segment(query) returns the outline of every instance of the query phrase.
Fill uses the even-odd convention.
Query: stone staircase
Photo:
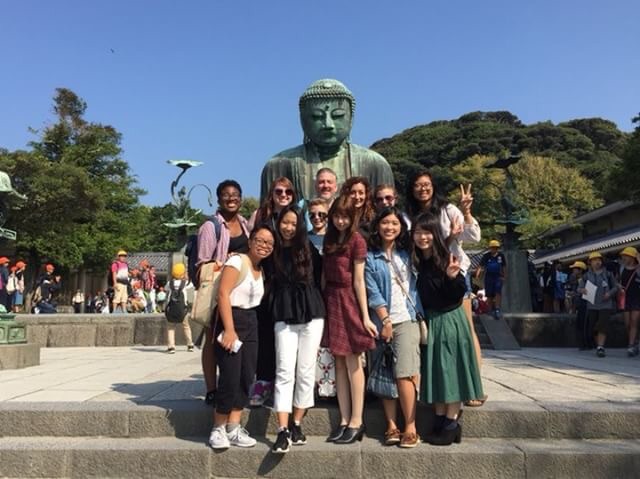
[[[325,443],[324,438],[338,421],[337,407],[331,402],[320,403],[305,417],[304,430],[310,439],[307,445],[295,447],[285,456],[271,455],[269,449],[276,432],[274,415],[266,409],[246,410],[242,422],[259,441],[257,446],[249,450],[233,448],[223,452],[214,452],[206,445],[211,423],[211,410],[198,400],[179,400],[140,405],[133,402],[82,402],[78,403],[6,402],[0,404],[0,477],[69,477],[238,478],[261,477],[288,478],[384,478],[388,477],[489,478],[638,478],[640,473],[640,404],[600,402],[577,404],[572,403],[516,404],[505,401],[488,402],[483,408],[466,408],[463,418],[463,440],[461,444],[441,448],[423,444],[409,451],[380,444],[385,427],[382,410],[376,401],[366,406],[367,437],[360,443],[344,446]],[[429,408],[421,406],[418,413],[420,434],[425,435],[433,418]]]

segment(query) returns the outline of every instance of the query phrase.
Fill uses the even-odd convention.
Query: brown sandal
[[[485,394],[482,398],[469,400],[464,402],[464,405],[468,407],[480,407],[484,405],[488,398],[488,395]]]
[[[387,430],[384,435],[384,444],[387,445],[395,445],[401,442],[401,433],[399,429],[393,429],[391,430]]]

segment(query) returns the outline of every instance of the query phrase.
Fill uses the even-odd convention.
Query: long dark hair
[[[331,254],[344,252],[346,245],[354,234],[358,231],[359,226],[357,220],[357,213],[352,199],[348,196],[340,195],[333,203],[329,211],[328,217],[327,232],[324,239],[323,246],[323,254]],[[351,224],[347,230],[344,238],[342,242],[339,241],[340,233],[336,228],[333,222],[333,217],[337,214],[345,215],[350,218]]]
[[[423,169],[416,172],[411,178],[406,187],[406,203],[407,210],[411,218],[414,218],[422,213],[429,212],[436,214],[439,214],[442,208],[446,206],[448,202],[439,190],[435,181],[431,173],[427,169]],[[432,197],[431,204],[428,210],[423,211],[420,204],[414,195],[414,186],[418,179],[424,176],[429,178],[432,184],[433,193]]]
[[[363,223],[367,224],[371,222],[375,214],[375,211],[372,198],[372,194],[370,185],[367,179],[361,176],[348,178],[343,184],[340,191],[340,196],[351,196],[351,189],[354,185],[361,184],[365,187],[365,201],[362,207],[356,210],[356,221],[358,224]]]
[[[368,241],[370,249],[382,250],[382,240],[380,237],[378,229],[382,220],[387,217],[393,215],[397,217],[400,222],[401,230],[395,241],[395,248],[399,250],[408,250],[410,241],[407,223],[402,212],[399,208],[391,206],[392,207],[385,207],[376,214],[371,224],[369,239]]]
[[[291,248],[293,264],[293,276],[296,281],[310,281],[312,277],[312,266],[311,253],[306,228],[306,224],[301,211],[297,206],[292,204],[287,206],[280,212],[276,222],[276,231],[277,238],[273,256],[276,272],[286,277],[288,274],[288,269],[284,263],[283,253],[284,247],[280,230],[280,226],[286,214],[291,212],[295,214],[297,222],[296,227],[295,234],[291,241]]]
[[[423,230],[431,232],[433,236],[432,259],[437,269],[446,274],[446,270],[449,264],[450,252],[443,237],[440,222],[440,215],[429,212],[420,215],[413,221],[412,238],[417,230]],[[417,267],[423,258],[422,251],[417,248],[414,239],[412,242],[412,256],[414,263]]]

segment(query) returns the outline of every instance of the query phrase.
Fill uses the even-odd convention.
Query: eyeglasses
[[[293,190],[288,188],[287,189],[279,188],[275,188],[274,191],[275,195],[280,196],[284,195],[289,196],[293,196]]]
[[[375,201],[378,203],[381,203],[386,202],[391,203],[396,199],[395,196],[387,195],[386,196],[376,197]]]
[[[220,196],[221,199],[226,201],[231,200],[237,200],[241,198],[241,196],[237,194],[225,194]]]
[[[427,190],[432,188],[432,184],[430,183],[418,183],[414,184],[414,189],[417,190]]]
[[[310,212],[309,215],[310,218],[314,218],[325,219],[327,218],[328,214],[324,212]]]
[[[265,240],[260,238],[254,238],[253,241],[254,241],[256,245],[263,247],[269,248],[273,248],[274,246],[274,242],[269,240]]]

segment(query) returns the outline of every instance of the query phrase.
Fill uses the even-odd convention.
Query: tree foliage
[[[611,176],[611,180],[608,186],[610,195],[617,199],[624,200],[640,201],[640,182],[636,179],[640,170],[640,114],[632,120],[637,126],[622,151],[622,162],[616,167]]]
[[[14,181],[17,190],[26,195],[27,199],[20,210],[11,215],[8,226],[18,231],[17,249],[39,263],[42,258],[67,268],[77,268],[81,266],[98,269],[105,268],[117,248],[137,249],[143,236],[138,226],[143,222],[144,210],[140,208],[139,197],[145,192],[137,187],[137,182],[126,162],[121,158],[120,135],[113,127],[87,122],[83,117],[87,104],[70,90],[59,87],[56,91],[53,110],[57,117],[55,122],[40,131],[32,130],[38,137],[30,143],[31,151],[4,152],[0,157],[0,169],[7,171]]]
[[[405,191],[407,172],[423,167],[439,170],[439,182],[449,187],[453,184],[449,169],[475,155],[501,156],[511,151],[523,152],[556,159],[560,165],[575,168],[587,178],[597,182],[606,192],[610,174],[621,162],[621,156],[629,135],[619,130],[613,122],[598,118],[577,119],[555,125],[549,121],[525,126],[515,115],[507,111],[492,112],[472,112],[450,121],[438,121],[408,129],[395,136],[375,142],[371,147],[387,158],[392,166],[400,190]],[[607,194],[604,199],[610,201],[611,195]]]
[[[528,222],[518,227],[525,246],[536,247],[544,245],[539,235],[550,228],[569,221],[577,215],[601,206],[604,202],[597,194],[592,182],[586,178],[575,168],[563,166],[556,160],[552,158],[526,154],[519,162],[510,167],[516,190],[519,206],[528,213]],[[502,170],[484,167],[494,162],[496,157],[476,155],[451,168],[453,180],[460,183],[473,183],[474,213],[483,226],[484,243],[504,231],[504,227],[495,224],[496,220],[504,216],[500,202],[501,195],[505,185],[505,174]],[[454,203],[459,199],[455,189],[450,198]]]

